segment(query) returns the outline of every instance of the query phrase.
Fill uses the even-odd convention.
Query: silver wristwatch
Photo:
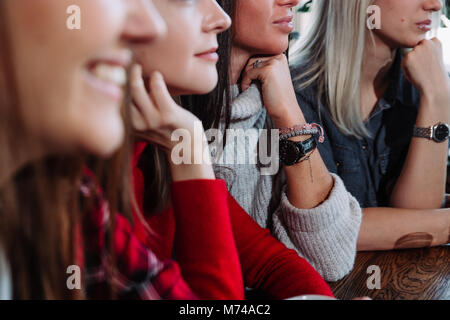
[[[439,123],[435,125],[427,128],[423,128],[415,126],[414,127],[413,133],[413,137],[425,138],[431,140],[432,140],[438,143],[441,143],[448,140],[450,135],[450,128],[448,124],[444,123]]]

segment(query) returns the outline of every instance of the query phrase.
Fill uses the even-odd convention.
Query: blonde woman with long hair
[[[444,67],[442,47],[438,39],[427,40],[426,36],[434,27],[433,21],[442,8],[441,0],[315,0],[313,10],[313,25],[292,54],[291,62],[297,96],[307,121],[321,123],[326,131],[325,143],[319,146],[320,153],[328,169],[342,178],[348,190],[356,197],[363,208],[363,219],[358,240],[358,250],[383,250],[441,245],[448,242],[450,225],[450,211],[441,208],[444,200],[450,114],[450,81]],[[405,54],[407,48],[413,49]]]

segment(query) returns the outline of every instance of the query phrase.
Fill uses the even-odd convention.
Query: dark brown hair
[[[221,57],[217,65],[219,79],[218,84],[212,93],[205,95],[201,95],[185,96],[181,97],[181,105],[202,120],[205,129],[214,128],[218,128],[221,116],[217,106],[224,106],[223,114],[226,120],[226,129],[229,125],[231,114],[231,102],[229,81],[232,34],[230,29],[218,35],[219,48],[218,52]],[[156,213],[161,212],[168,208],[170,201],[170,183],[171,179],[166,154],[156,146],[148,145],[142,154],[139,163],[139,167],[145,176],[143,209],[147,213]],[[235,12],[236,5],[234,0],[219,0],[218,2],[222,7],[226,13],[233,17]],[[225,138],[223,141],[225,145]]]
[[[231,57],[231,51],[233,40],[233,31],[230,27],[228,30],[218,35],[218,41],[219,47],[218,51],[220,58],[217,65],[217,69],[219,78],[217,86],[211,93],[204,95],[194,95],[182,97],[182,106],[186,109],[190,111],[200,119],[203,123],[205,130],[212,128],[218,129],[222,114],[225,120],[225,128],[229,127],[231,115],[230,77]],[[226,13],[234,20],[236,13],[236,0],[218,0],[218,2]],[[223,109],[219,108],[224,105]]]

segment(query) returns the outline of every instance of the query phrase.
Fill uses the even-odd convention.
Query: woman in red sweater
[[[203,281],[199,274],[207,274],[211,272],[225,272],[234,256],[229,256],[226,251],[218,250],[216,234],[231,223],[245,285],[272,298],[281,299],[306,294],[319,294],[332,296],[331,291],[319,274],[293,250],[289,250],[253,221],[226,191],[224,183],[216,180],[210,164],[209,150],[201,122],[189,112],[174,103],[160,103],[164,97],[207,93],[215,88],[218,76],[216,71],[217,53],[217,34],[230,26],[229,20],[214,0],[184,1],[155,0],[155,5],[167,22],[168,34],[160,41],[150,45],[138,43],[133,47],[142,66],[134,66],[131,77],[131,85],[134,104],[132,113],[135,128],[140,138],[145,141],[136,144],[133,165],[137,202],[144,213],[145,221],[136,224],[136,235],[151,247],[160,259],[168,259],[174,256],[186,262],[180,266],[183,276],[199,298],[218,299],[226,297],[220,286],[213,286]],[[183,149],[181,155],[178,144],[171,138],[183,136]],[[210,263],[222,260],[223,264],[211,270]],[[202,180],[179,183],[180,177]],[[222,245],[225,249],[230,240],[224,237]],[[163,86],[162,74],[169,88]],[[176,181],[170,189],[168,180]],[[161,124],[158,130],[154,129],[155,123]],[[222,216],[224,209],[229,213],[226,217]],[[209,232],[212,238],[202,237]]]

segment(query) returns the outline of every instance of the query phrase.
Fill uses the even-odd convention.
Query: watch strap
[[[317,147],[317,141],[314,135],[312,137],[306,140],[297,142],[289,140],[280,140],[281,145],[280,148],[280,160],[287,166],[292,166],[299,163],[304,158],[310,153],[314,151]],[[297,153],[295,156],[296,161],[290,162],[286,161],[287,157],[287,149],[295,149]],[[286,148],[287,143],[291,147],[296,147],[294,148]]]
[[[428,127],[426,128],[414,126],[413,133],[413,137],[424,138],[431,140],[433,139],[432,135],[433,129],[433,127]]]

